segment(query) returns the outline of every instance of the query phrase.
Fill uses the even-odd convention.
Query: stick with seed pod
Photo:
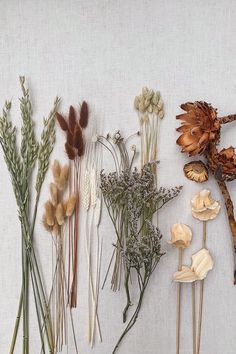
[[[202,190],[201,192],[197,193],[191,201],[192,213],[193,217],[203,222],[202,248],[206,250],[206,225],[207,221],[216,218],[220,210],[219,202],[213,199],[209,190]],[[204,287],[204,278],[200,283],[200,290],[199,313],[198,323],[197,342],[197,354],[201,353],[200,352],[201,334],[202,323],[203,311]]]
[[[186,225],[182,223],[177,223],[172,225],[171,232],[171,241],[169,241],[169,243],[178,248],[179,253],[178,270],[180,271],[182,270],[183,250],[189,246],[192,239],[192,232],[190,228]],[[180,354],[180,340],[181,310],[181,283],[178,283],[177,294],[177,310],[176,331],[176,354]]]

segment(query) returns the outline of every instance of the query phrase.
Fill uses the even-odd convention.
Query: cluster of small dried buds
[[[68,199],[63,201],[63,194],[67,186],[69,174],[69,166],[67,165],[61,166],[59,162],[55,160],[52,166],[52,170],[54,182],[50,183],[50,199],[44,204],[45,212],[43,216],[43,224],[47,231],[51,232],[55,235],[61,235],[61,228],[64,224],[67,218],[71,216],[74,211],[77,198],[75,194],[70,195]]]
[[[85,146],[83,136],[83,129],[87,128],[88,120],[88,105],[84,100],[80,109],[79,119],[77,121],[76,112],[73,106],[70,106],[68,118],[68,121],[60,114],[57,111],[56,116],[57,120],[62,130],[66,132],[67,139],[65,145],[65,149],[69,159],[71,160],[75,160],[76,156],[81,157],[84,155]]]
[[[164,103],[162,99],[159,91],[154,92],[154,90],[144,87],[141,94],[140,95],[135,97],[135,99],[134,103],[135,107],[140,113],[144,114],[143,119],[148,119],[148,113],[155,113],[158,117],[162,119],[164,116]]]

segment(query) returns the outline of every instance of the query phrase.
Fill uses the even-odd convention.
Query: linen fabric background
[[[207,225],[207,244],[216,262],[205,283],[204,314],[202,333],[202,354],[232,354],[236,352],[236,288],[232,283],[233,260],[231,238],[222,198],[215,182],[211,177],[206,184],[198,185],[184,178],[182,167],[189,159],[181,153],[175,143],[177,136],[175,115],[180,112],[179,105],[185,101],[206,100],[219,109],[219,116],[236,112],[236,2],[232,0],[131,0],[123,1],[88,0],[84,1],[68,0],[47,0],[41,2],[34,0],[0,0],[0,103],[3,107],[5,99],[13,99],[12,117],[15,123],[20,125],[19,104],[20,88],[18,76],[24,74],[31,91],[36,128],[39,134],[42,124],[42,119],[48,112],[56,95],[62,96],[61,111],[66,113],[70,104],[76,105],[84,99],[90,104],[91,119],[99,121],[100,131],[107,132],[119,129],[127,136],[138,129],[138,119],[133,107],[133,99],[145,85],[161,92],[165,105],[165,117],[161,126],[159,160],[159,183],[165,186],[184,185],[181,195],[161,210],[159,217],[163,238],[163,247],[166,252],[151,279],[138,321],[120,347],[119,354],[167,354],[175,352],[176,294],[176,286],[172,281],[172,275],[177,267],[177,251],[166,243],[170,236],[170,228],[173,223],[180,221],[190,225],[193,231],[193,243],[184,255],[184,263],[190,263],[190,255],[201,248],[202,224],[191,217],[190,200],[194,194],[204,188],[210,188],[215,199],[220,200],[222,209],[218,218]],[[20,232],[16,206],[8,173],[1,151],[0,158],[1,173],[0,180],[0,229],[1,233],[0,252],[0,354],[7,353],[13,329],[21,283]],[[123,328],[122,313],[125,297],[124,292],[113,294],[109,287],[109,282],[100,294],[99,311],[104,343],[97,342],[93,350],[87,345],[87,271],[84,247],[83,226],[80,232],[78,294],[78,307],[73,313],[80,353],[110,354]],[[43,210],[43,204],[48,196],[48,185],[52,178],[49,171],[41,196],[35,240],[46,283],[51,283],[51,239],[40,223]],[[191,286],[183,286],[182,310],[181,354],[189,354],[192,350],[191,303]],[[115,237],[112,225],[104,208],[100,232],[103,238],[102,279],[105,273]],[[33,301],[30,305],[30,354],[37,354],[40,350],[40,342]],[[232,123],[222,129],[221,147],[236,144],[236,124]],[[63,145],[65,137],[58,128],[56,146],[52,156],[66,162]],[[232,198],[236,203],[236,182],[232,182],[229,187]],[[16,353],[21,353],[21,336],[19,336]],[[67,353],[74,354],[72,338]]]

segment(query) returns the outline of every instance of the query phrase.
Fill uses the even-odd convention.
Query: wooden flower
[[[213,260],[208,250],[204,248],[199,251],[196,254],[192,255],[192,264],[190,268],[185,266],[183,266],[181,271],[174,273],[174,281],[179,282],[192,282],[197,280],[201,280],[205,279],[208,273],[212,268],[213,270],[213,264],[214,266]]]
[[[217,149],[212,147],[211,152],[208,157],[208,164],[211,170],[214,174],[216,178],[217,179],[223,181],[231,181],[235,179],[236,179],[236,158],[235,149],[231,146],[232,147],[222,149],[221,151],[217,151]]]
[[[177,139],[176,143],[182,147],[182,152],[187,152],[191,156],[203,153],[207,148],[210,142],[214,142],[218,141],[219,137],[220,127],[220,122],[217,118],[217,110],[215,109],[209,104],[205,102],[199,102],[197,101],[193,103],[188,102],[179,106],[187,113],[180,114],[175,118],[182,120],[182,125],[176,130],[182,133],[178,139]]]
[[[200,183],[205,182],[207,179],[208,181],[208,171],[205,165],[202,161],[192,161],[192,162],[185,164],[183,170],[186,177],[187,178],[193,181]]]
[[[192,239],[192,232],[189,226],[186,225],[182,223],[174,223],[171,229],[171,240],[167,243],[172,244],[178,248],[186,248],[189,246]]]
[[[192,215],[199,220],[204,221],[210,220],[215,218],[218,214],[220,210],[220,205],[218,201],[214,200],[211,196],[211,192],[208,190],[204,189],[195,195],[191,201],[192,211]]]

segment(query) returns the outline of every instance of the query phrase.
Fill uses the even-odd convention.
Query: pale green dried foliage
[[[55,140],[55,114],[58,108],[58,107],[60,100],[58,97],[56,97],[53,108],[49,114],[48,118],[44,118],[44,127],[41,136],[41,140],[39,145],[38,156],[38,171],[36,179],[36,190],[38,193],[40,189],[44,179],[49,166],[49,158],[54,146]]]

